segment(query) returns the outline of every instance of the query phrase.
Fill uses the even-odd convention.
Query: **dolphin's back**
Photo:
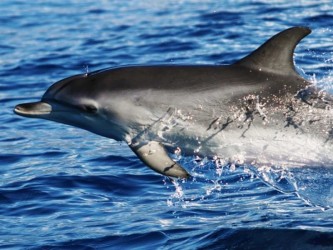
[[[66,87],[68,92],[68,88],[72,88],[76,91],[81,88],[85,90],[90,89],[91,93],[102,88],[104,91],[133,90],[168,90],[173,91],[182,90],[201,91],[220,88],[251,86],[265,90],[270,88],[272,93],[281,91],[282,86],[288,86],[288,92],[295,92],[310,84],[295,71],[293,60],[294,49],[300,40],[311,32],[310,29],[303,27],[294,27],[281,32],[270,39],[256,50],[242,59],[231,65],[153,65],[127,66],[108,69],[75,76],[67,78],[56,83],[45,93],[44,97],[52,96],[59,92]]]
[[[160,65],[138,66],[129,66],[110,69],[90,74],[89,77],[94,81],[102,82],[105,85],[111,84],[113,89],[148,89],[146,88],[166,90],[185,89],[197,90],[213,88],[217,85],[222,86],[227,86],[241,83],[245,85],[254,84],[267,84],[267,81],[272,82],[279,87],[283,85],[292,83],[296,86],[290,90],[299,89],[309,84],[296,72],[293,60],[294,49],[300,40],[311,32],[307,27],[295,27],[286,30],[274,36],[250,54],[242,59],[231,65]],[[280,81],[281,84],[275,83]]]

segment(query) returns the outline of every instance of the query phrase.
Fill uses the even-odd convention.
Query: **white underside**
[[[331,141],[326,141],[322,138],[310,133],[301,133],[297,130],[293,128],[285,128],[283,122],[278,126],[262,125],[262,122],[253,123],[250,128],[244,127],[240,129],[235,126],[229,128],[221,131],[211,130],[207,131],[207,127],[199,123],[191,122],[178,122],[176,127],[168,126],[167,130],[162,127],[158,127],[158,131],[154,130],[147,134],[146,140],[155,140],[160,141],[174,149],[178,147],[183,155],[197,155],[211,157],[218,157],[223,162],[239,164],[249,164],[259,166],[274,166],[291,167],[314,166],[333,166],[333,146]]]

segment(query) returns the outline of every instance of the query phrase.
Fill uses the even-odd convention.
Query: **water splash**
[[[250,182],[254,180],[259,180],[269,186],[282,193],[294,195],[300,199],[308,205],[325,209],[333,207],[333,169],[328,168],[316,167],[290,168],[273,166],[271,167],[266,166],[258,167],[250,165],[244,165],[226,164],[218,159],[209,160],[205,158],[198,162],[194,156],[192,157],[184,157],[180,160],[182,165],[191,170],[193,179],[188,181],[176,180],[172,180],[171,183],[174,190],[167,201],[168,206],[180,206],[184,208],[191,206],[201,201],[218,198],[226,193],[229,185],[238,185],[240,190],[244,181]]]
[[[324,209],[333,207],[333,169],[326,167],[305,167],[303,168],[296,168],[288,170],[293,174],[293,179],[297,186],[296,195],[305,201],[314,206],[318,206],[324,208]]]
[[[319,207],[325,209],[333,207],[333,169],[330,168],[316,167],[288,168],[272,166],[274,167],[266,167],[244,166],[251,171],[266,184],[283,193],[292,193],[309,205]]]
[[[276,166],[271,167],[263,166],[258,168],[254,166],[246,166],[246,169],[247,168],[251,171],[263,181],[279,191],[285,193],[295,193],[297,190],[297,185],[295,182],[293,175],[288,170],[288,169],[280,167],[274,167]]]
[[[175,189],[175,192],[171,195],[167,201],[167,204],[170,208],[171,206],[175,206],[178,204],[180,204],[184,209],[186,206],[186,202],[184,202],[184,192],[181,184],[182,180],[172,179],[174,178],[169,178],[170,181]]]

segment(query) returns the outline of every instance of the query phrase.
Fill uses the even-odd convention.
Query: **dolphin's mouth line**
[[[44,111],[31,111],[27,112],[23,110],[22,110],[19,108],[15,107],[14,110],[15,113],[22,116],[39,115],[37,116],[42,115],[48,115],[52,112]],[[70,111],[66,110],[52,110],[53,115],[54,114],[59,113],[71,113]]]
[[[36,118],[49,115],[52,113],[54,114],[59,113],[69,113],[73,110],[78,108],[73,105],[67,104],[62,102],[45,99],[40,100],[42,101],[36,102],[19,104],[14,108],[14,112],[19,115],[27,117],[36,117]]]
[[[23,115],[27,116],[34,115],[43,115],[50,114],[50,112],[44,111],[28,111],[22,110],[18,107],[15,107],[14,112],[19,115]]]
[[[35,102],[31,103],[26,103],[17,105],[14,109],[14,112],[19,115],[27,117],[38,117],[47,115],[51,113],[52,111],[52,106],[49,104],[45,102]]]

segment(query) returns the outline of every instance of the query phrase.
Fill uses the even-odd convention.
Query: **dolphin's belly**
[[[252,124],[250,128],[246,126],[240,127],[236,124],[222,130],[216,130],[210,131],[204,126],[188,124],[179,128],[175,128],[163,134],[163,142],[171,146],[170,149],[180,149],[183,155],[190,156],[197,155],[209,157],[218,157],[224,162],[239,164],[248,164],[260,166],[281,166],[290,167],[313,166],[333,166],[333,147],[332,142],[317,134],[305,132],[301,132],[295,128],[285,127],[285,124],[279,124],[278,126],[262,125],[262,122]]]

